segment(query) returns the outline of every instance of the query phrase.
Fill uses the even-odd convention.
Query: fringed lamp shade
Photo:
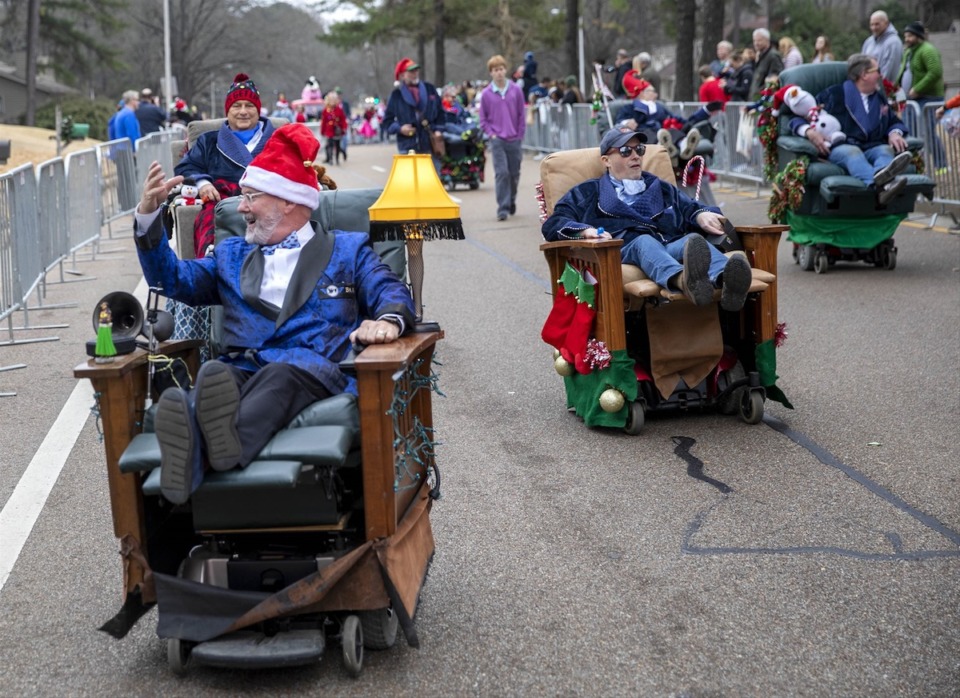
[[[446,192],[438,176],[431,155],[410,153],[394,155],[393,166],[386,185],[380,197],[369,209],[371,241],[376,242],[390,240],[405,240],[407,244],[408,266],[418,321],[422,319],[422,299],[423,265],[422,244],[424,240],[449,239],[457,240],[464,239],[459,207]]]

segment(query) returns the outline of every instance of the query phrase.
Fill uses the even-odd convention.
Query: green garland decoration
[[[770,339],[757,345],[755,351],[756,368],[759,374],[761,383],[764,387],[768,398],[779,402],[789,409],[793,409],[793,406],[783,392],[775,383],[779,377],[776,372],[776,344],[775,339]]]
[[[775,175],[773,179],[772,191],[768,209],[768,217],[772,223],[785,223],[788,211],[795,212],[800,207],[805,190],[804,184],[809,161],[808,156],[801,156],[788,164],[783,171]]]
[[[622,428],[626,423],[630,403],[636,400],[638,392],[638,383],[634,368],[634,360],[628,355],[626,350],[611,351],[611,362],[607,368],[584,374],[575,373],[564,378],[568,407],[573,409],[578,416],[582,418],[587,426],[601,426]],[[608,413],[601,408],[599,400],[602,393],[609,388],[619,390],[625,396],[625,405],[618,412]]]

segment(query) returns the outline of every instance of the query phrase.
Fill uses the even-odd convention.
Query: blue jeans
[[[689,238],[699,234],[691,233],[683,237],[664,244],[654,236],[645,234],[636,237],[621,248],[621,261],[641,268],[648,278],[664,288],[675,291],[680,290],[669,284],[670,279],[683,270],[682,263],[684,246]],[[716,285],[717,278],[723,271],[728,259],[718,248],[710,244],[711,260],[708,273],[709,279]]]
[[[839,144],[832,148],[828,157],[829,161],[842,167],[852,176],[869,185],[873,185],[875,173],[890,163],[895,155],[893,148],[886,144],[875,146],[866,150],[862,150],[857,146],[846,144]]]

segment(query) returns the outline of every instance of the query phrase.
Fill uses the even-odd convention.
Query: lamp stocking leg
[[[423,320],[422,287],[424,276],[423,243],[423,239],[414,239],[408,238],[406,243],[408,256],[408,273],[410,280],[417,322]]]

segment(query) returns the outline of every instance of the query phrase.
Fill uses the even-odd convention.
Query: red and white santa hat
[[[272,195],[289,202],[305,205],[313,209],[319,205],[319,185],[314,163],[319,151],[319,141],[304,124],[292,123],[281,127],[270,137],[261,153],[254,158],[239,181],[240,187],[249,187]]]

